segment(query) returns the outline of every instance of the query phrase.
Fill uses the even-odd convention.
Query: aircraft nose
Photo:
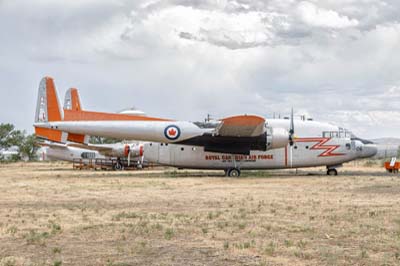
[[[362,154],[362,158],[367,158],[372,157],[376,155],[378,151],[377,146],[374,144],[365,144],[363,148]]]

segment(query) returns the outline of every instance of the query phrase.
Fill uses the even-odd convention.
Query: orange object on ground
[[[389,172],[394,173],[398,173],[400,168],[400,162],[394,162],[396,163],[392,166],[391,167],[390,162],[385,162],[384,167],[385,165],[385,169]]]

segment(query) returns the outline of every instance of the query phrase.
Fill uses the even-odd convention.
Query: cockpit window
[[[350,138],[351,136],[351,132],[347,130],[342,130],[344,129],[340,128],[339,131],[324,131],[323,133],[323,137],[326,138]]]

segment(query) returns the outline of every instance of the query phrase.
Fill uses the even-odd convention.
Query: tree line
[[[25,130],[20,130],[16,129],[14,125],[9,123],[0,123],[0,150],[7,150],[12,147],[18,147],[18,154],[12,155],[10,160],[15,161],[21,160],[23,158],[29,160],[36,160],[36,153],[39,147],[36,143],[36,139],[35,134],[28,135]],[[4,161],[5,157],[0,154],[0,161]]]

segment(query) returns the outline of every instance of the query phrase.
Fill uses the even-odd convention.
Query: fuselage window
[[[351,144],[349,143],[346,144],[346,149],[349,150],[351,149]]]
[[[93,152],[84,152],[81,154],[81,158],[87,159],[91,159],[95,158],[95,155],[97,155]]]
[[[181,147],[181,151],[184,151],[184,149],[185,148]]]

